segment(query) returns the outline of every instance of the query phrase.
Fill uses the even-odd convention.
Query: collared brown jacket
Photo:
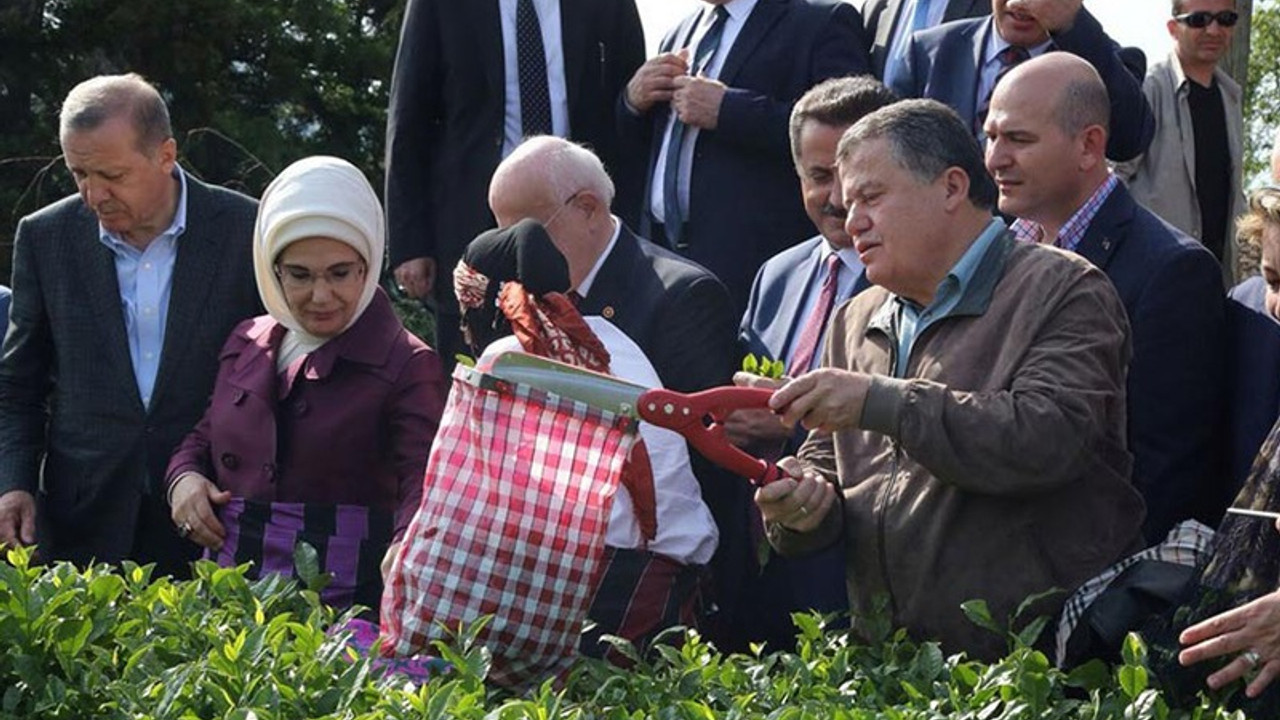
[[[959,606],[968,599],[986,599],[996,622],[1004,622],[1028,596],[1060,587],[1065,593],[1036,607],[1036,613],[1057,613],[1068,591],[1140,545],[1143,500],[1129,482],[1131,458],[1125,446],[1125,376],[1129,355],[1129,329],[1123,306],[1105,275],[1083,259],[1052,248],[1016,243],[1008,232],[991,244],[956,309],[924,329],[915,341],[902,379],[893,378],[898,300],[881,287],[869,289],[842,307],[833,318],[823,364],[873,375],[860,429],[810,434],[799,457],[842,489],[842,501],[815,532],[799,534],[779,526],[769,527],[769,539],[780,552],[791,555],[842,540],[846,550],[847,581],[854,617],[870,612],[877,596],[888,596],[894,622],[921,640],[940,640],[944,649],[990,660],[1007,652],[1006,639],[970,623]]]

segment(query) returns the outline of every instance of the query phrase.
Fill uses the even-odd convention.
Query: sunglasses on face
[[[1221,27],[1228,28],[1234,26],[1239,18],[1239,13],[1232,10],[1225,10],[1214,13],[1209,11],[1198,11],[1174,16],[1174,20],[1192,28],[1201,29],[1208,27],[1210,23],[1216,21]]]

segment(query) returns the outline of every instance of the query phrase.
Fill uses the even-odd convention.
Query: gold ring
[[[809,513],[805,505],[801,504],[799,507],[799,509],[802,514],[807,516]]]
[[[179,537],[184,538],[188,537],[192,531],[192,528],[190,524],[184,521],[178,528],[178,533]]]

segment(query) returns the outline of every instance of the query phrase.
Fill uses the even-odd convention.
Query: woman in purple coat
[[[223,348],[212,400],[202,420],[177,448],[168,466],[167,479],[172,518],[182,535],[203,546],[220,565],[254,562],[251,574],[292,572],[294,545],[302,540],[318,549],[321,569],[334,577],[321,596],[332,605],[378,607],[381,588],[380,563],[401,537],[419,503],[425,462],[442,412],[446,386],[437,354],[405,330],[377,282],[384,255],[383,210],[364,175],[344,160],[314,156],[291,165],[264,191],[255,228],[254,262],[258,288],[268,314],[237,325]]]

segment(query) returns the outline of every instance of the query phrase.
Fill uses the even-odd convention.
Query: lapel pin
[[[615,309],[611,306],[605,306],[601,312],[602,317],[606,319],[612,319],[615,314]]]

